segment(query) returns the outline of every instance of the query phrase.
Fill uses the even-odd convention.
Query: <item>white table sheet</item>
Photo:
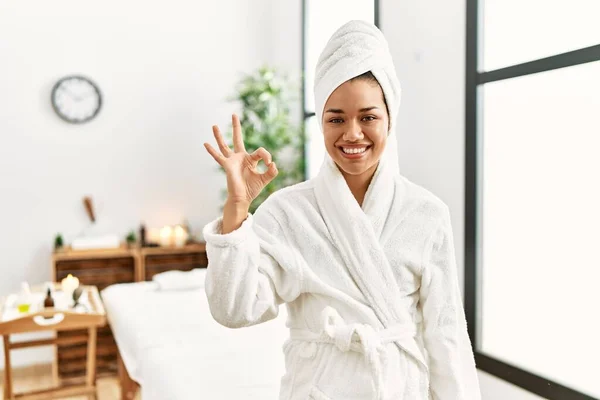
[[[233,399],[277,399],[281,377],[284,372],[282,345],[289,333],[285,325],[285,307],[281,307],[278,319],[252,327],[239,329],[228,329],[215,322],[210,313],[204,289],[188,291],[159,291],[153,282],[114,285],[105,289],[102,294],[108,318],[125,365],[131,377],[142,386],[142,400]]]

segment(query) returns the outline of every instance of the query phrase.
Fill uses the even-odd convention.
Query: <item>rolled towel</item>
[[[121,247],[120,240],[119,236],[115,235],[103,235],[105,236],[85,237],[81,237],[73,240],[71,247],[74,250],[80,250],[103,249],[113,249]]]
[[[153,280],[157,285],[159,290],[169,291],[170,290],[191,290],[204,288],[206,273],[206,268],[199,268],[189,271],[181,271],[175,270],[163,272],[153,276]]]

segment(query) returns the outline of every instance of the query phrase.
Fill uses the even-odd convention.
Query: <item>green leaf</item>
[[[266,148],[273,156],[273,160],[280,160],[280,155],[283,150],[290,148],[294,150],[285,153],[292,154],[294,158],[287,164],[291,165],[284,169],[279,167],[279,174],[259,195],[251,205],[250,209],[252,213],[274,192],[286,186],[297,183],[304,179],[305,161],[302,156],[302,147],[305,143],[302,139],[303,129],[292,124],[290,113],[290,103],[297,97],[295,93],[299,86],[286,75],[269,66],[262,66],[252,73],[242,76],[235,87],[235,93],[227,99],[239,103],[242,109],[240,116],[240,121],[244,137],[244,145],[249,153],[260,147]],[[227,140],[231,144],[232,134],[232,128],[227,133]]]

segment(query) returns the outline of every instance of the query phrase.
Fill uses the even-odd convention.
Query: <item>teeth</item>
[[[354,154],[363,153],[366,149],[366,147],[358,148],[344,148],[342,147],[343,152],[347,154]]]

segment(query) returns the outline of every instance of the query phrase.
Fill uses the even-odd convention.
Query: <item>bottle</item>
[[[25,313],[30,310],[31,302],[31,294],[29,285],[26,281],[21,284],[21,291],[19,294],[17,304],[17,308],[20,313]]]
[[[142,223],[140,227],[140,246],[142,247],[146,247],[147,243],[146,242],[146,228],[144,224]]]
[[[54,306],[54,301],[51,294],[51,290],[49,287],[47,290],[47,295],[45,299],[44,300],[44,308],[53,308]]]

